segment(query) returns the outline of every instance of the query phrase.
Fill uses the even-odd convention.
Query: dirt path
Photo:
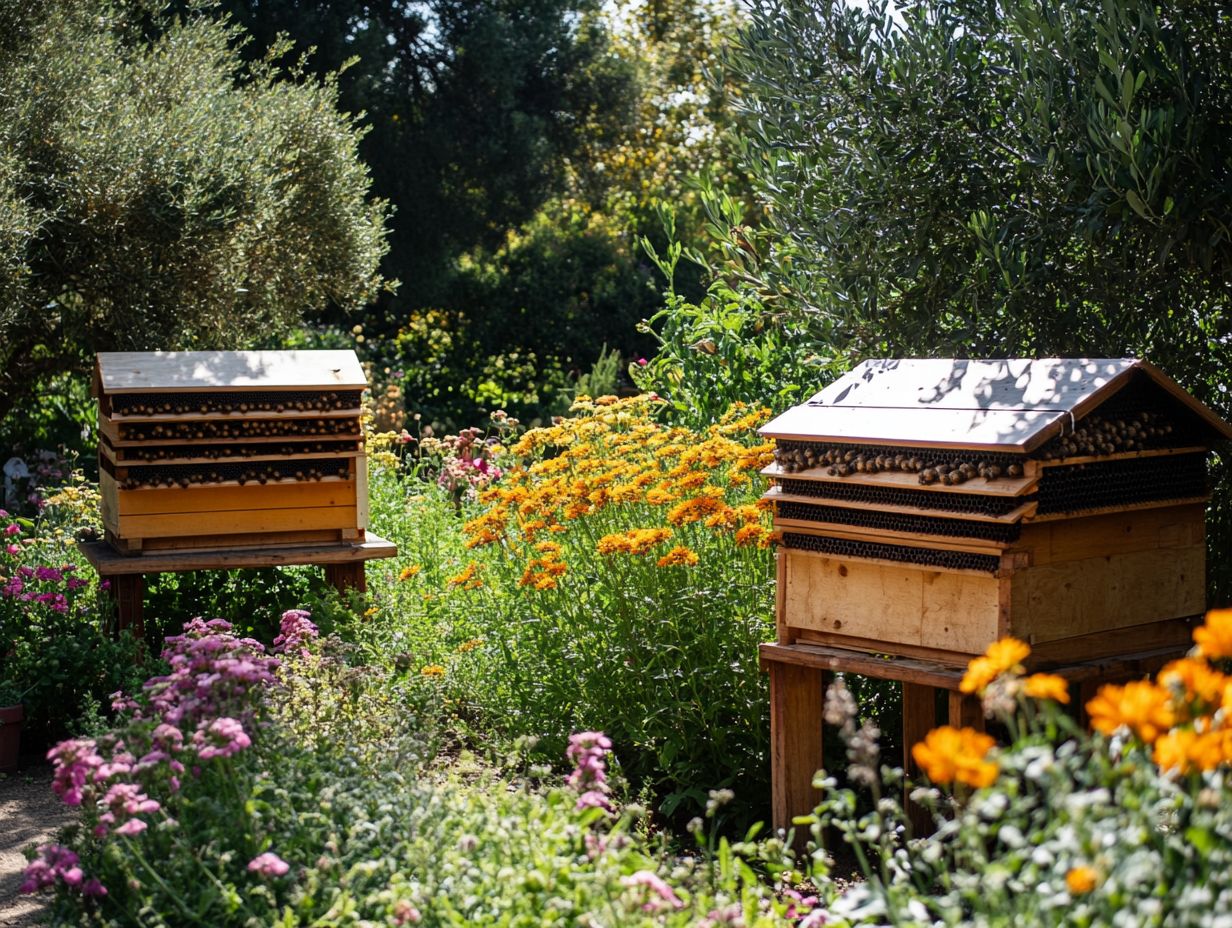
[[[29,845],[47,843],[53,839],[57,830],[72,819],[73,810],[61,803],[51,790],[51,769],[47,766],[28,765],[18,773],[0,777],[0,928],[26,928],[40,924],[38,916],[44,906],[37,897],[17,893],[26,861],[22,850]]]

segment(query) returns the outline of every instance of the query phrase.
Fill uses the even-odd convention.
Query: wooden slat
[[[127,525],[127,517],[135,515],[268,509],[303,508],[356,505],[356,482],[348,480],[324,480],[320,482],[285,481],[261,485],[253,482],[246,485],[215,485],[186,488],[119,490],[117,503],[122,525]]]
[[[1036,515],[1031,518],[1032,523],[1066,522],[1081,518],[1121,513],[1199,504],[1204,506],[1210,498],[1209,493],[1201,496],[1164,500],[1149,501],[1066,512]]]
[[[1029,552],[1032,566],[1145,551],[1164,550],[1175,547],[1202,543],[1205,537],[1205,507],[1200,503],[1190,502],[1178,505],[1174,503],[1133,509],[1119,509],[1106,513],[1083,515],[1062,520],[1037,519],[1025,525],[1014,549]]]
[[[918,475],[904,472],[882,472],[875,474],[854,473],[847,477],[831,476],[820,467],[790,473],[784,472],[776,462],[762,469],[761,474],[773,479],[787,479],[829,483],[850,484],[873,487],[971,495],[1000,496],[1019,496],[1031,492],[1036,486],[1037,480],[1029,477],[1015,478],[1002,478],[992,481],[977,477],[956,486],[948,486],[938,483],[925,486],[919,483]]]
[[[355,528],[357,513],[355,505],[277,510],[263,510],[161,514],[128,516],[121,519],[121,538],[147,538],[288,531]]]
[[[185,423],[217,421],[276,420],[292,419],[296,420],[350,418],[359,419],[363,411],[358,408],[326,411],[287,411],[216,413],[183,413],[148,415],[131,415],[113,414],[106,416],[100,411],[100,420],[104,418],[115,424],[144,424]]]
[[[357,527],[361,533],[367,529],[370,520],[367,457],[362,452],[356,459],[353,466],[353,472],[355,476],[357,511]]]
[[[303,545],[194,553],[166,553],[127,557],[116,552],[103,542],[80,542],[77,547],[102,576],[223,569],[233,569],[344,563],[397,556],[397,545],[370,533],[362,544]]]
[[[121,467],[152,467],[185,464],[210,464],[277,462],[298,460],[355,458],[363,452],[356,449],[297,453],[281,455],[234,455],[223,457],[186,456],[173,458],[164,458],[154,461],[127,459],[122,456],[124,449],[109,448],[106,443],[100,443],[100,451],[113,465]],[[215,447],[226,447],[226,442],[221,442]]]
[[[769,488],[762,498],[774,502],[794,502],[810,505],[875,511],[925,517],[989,523],[1012,523],[1032,516],[1038,507],[1038,503],[1034,501],[1023,504],[1009,513],[1001,515],[992,515],[980,513],[961,513],[956,511],[923,507],[895,505],[884,503],[843,500],[787,493],[779,486]]]
[[[935,647],[941,642],[955,651],[978,654],[997,637],[998,581],[994,575],[895,564],[889,565],[856,558],[823,556],[787,549],[787,587],[785,605],[789,626],[886,642]]]
[[[884,529],[875,529],[836,523],[806,520],[784,519],[776,517],[774,521],[774,529],[797,533],[875,543],[904,544],[916,547],[991,555],[998,555],[1004,550],[1010,547],[1010,543],[976,539],[969,539]]]
[[[349,350],[319,351],[213,351],[191,352],[108,352],[97,355],[97,366],[102,390],[110,394],[160,392],[338,389],[364,389],[367,382],[355,353]]]
[[[142,551],[143,555],[153,552],[170,553],[216,552],[220,549],[232,550],[265,547],[307,546],[312,545],[334,545],[345,542],[352,543],[345,536],[347,529],[333,529],[210,535],[145,539]]]
[[[1207,452],[1209,448],[1201,446],[1189,446],[1187,447],[1155,449],[1129,452],[1123,452],[1106,455],[1075,456],[1057,460],[1042,460],[1037,463],[1039,467],[1046,470],[1051,468],[1093,463],[1101,464],[1145,458],[1163,457]]]
[[[1232,439],[1232,426],[1211,409],[1199,401],[1159,368],[1147,361],[1140,361],[1138,365],[1139,369],[1176,400],[1196,414],[1213,429],[1218,436],[1224,439]]]
[[[945,689],[957,689],[965,670],[933,661],[902,657],[892,657],[837,647],[808,644],[783,645],[764,643],[759,646],[760,661],[764,669],[778,662],[792,664],[834,672],[851,673],[878,679],[902,681]]]

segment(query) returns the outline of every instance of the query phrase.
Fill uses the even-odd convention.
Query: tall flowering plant
[[[1030,646],[1012,638],[998,641],[968,666],[961,689],[981,697],[987,716],[1000,722],[1010,739],[1000,746],[987,733],[944,725],[912,749],[926,780],[911,796],[935,814],[936,833],[912,840],[901,810],[889,795],[871,812],[857,816],[854,798],[822,773],[817,782],[827,791],[815,823],[835,826],[864,854],[869,880],[837,908],[842,914],[883,924],[1217,925],[1232,902],[1232,793],[1229,787],[1232,756],[1232,610],[1216,610],[1194,634],[1194,649],[1150,678],[1102,687],[1084,706],[1092,731],[1084,730],[1064,708],[1072,699],[1067,680],[1054,674],[1025,672]]]
[[[423,673],[431,672],[455,703],[510,734],[541,736],[544,754],[554,755],[572,729],[602,726],[622,754],[630,779],[659,791],[669,812],[698,811],[710,790],[740,784],[740,802],[759,803],[766,793],[767,693],[756,663],[757,644],[770,636],[773,595],[770,515],[758,500],[765,486],[757,471],[771,460],[772,447],[754,433],[770,411],[740,406],[702,433],[664,424],[655,418],[661,403],[652,396],[620,398],[579,399],[571,416],[527,432],[507,447],[508,466],[465,512],[463,549],[441,563],[410,564],[399,577],[392,610],[409,622],[433,622],[435,650],[416,655]]]

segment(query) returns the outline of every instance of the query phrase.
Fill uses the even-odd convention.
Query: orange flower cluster
[[[533,545],[543,531],[570,540],[570,562],[581,552],[603,555],[647,555],[682,531],[678,546],[656,561],[661,567],[697,564],[697,543],[711,534],[743,548],[768,548],[773,542],[767,509],[750,501],[752,476],[772,459],[773,443],[747,444],[752,431],[769,417],[769,410],[738,406],[703,434],[654,421],[656,398],[654,397],[579,399],[572,418],[554,420],[551,426],[529,430],[509,451],[527,463],[506,468],[503,478],[480,495],[483,511],[464,525],[469,550],[499,544],[512,554],[523,558],[522,586],[551,590],[567,570],[559,553],[531,552],[524,544]]]
[[[957,782],[976,788],[990,786],[999,775],[999,764],[986,758],[996,742],[990,736],[970,728],[957,729],[947,725],[930,731],[923,742],[916,743],[912,749],[912,757],[934,783],[943,785]]]

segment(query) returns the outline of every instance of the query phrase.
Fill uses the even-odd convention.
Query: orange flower
[[[479,647],[482,643],[482,639],[478,638],[474,638],[461,643],[456,649],[456,653],[466,653]]]
[[[1024,642],[1011,636],[999,640],[990,645],[984,655],[971,660],[960,684],[960,690],[964,693],[981,692],[1001,674],[1017,668],[1030,653],[1030,647]]]
[[[1188,773],[1195,770],[1207,771],[1212,770],[1228,760],[1229,733],[1221,730],[1199,732],[1187,728],[1172,730],[1160,736],[1154,746],[1153,758],[1161,770]]]
[[[744,525],[735,534],[735,542],[737,546],[744,547],[758,544],[767,536],[768,532],[761,525],[753,523]]]
[[[421,572],[422,568],[420,565],[410,565],[401,570],[398,580],[404,582]]]
[[[662,487],[655,487],[648,491],[645,496],[645,502],[651,505],[664,505],[677,499],[677,495]]]
[[[460,586],[471,582],[480,566],[474,562],[470,562],[460,573],[452,577],[448,578],[448,584],[452,586]]]
[[[1105,684],[1086,706],[1093,728],[1108,735],[1123,726],[1131,727],[1144,742],[1152,743],[1175,722],[1168,691],[1150,681],[1134,681],[1121,686]]]
[[[442,665],[436,664],[430,664],[421,669],[421,673],[423,676],[432,677],[441,677],[445,675],[446,670]]]
[[[1232,609],[1208,611],[1204,625],[1194,630],[1193,638],[1201,654],[1209,659],[1227,658],[1232,656]]]
[[[1067,681],[1058,675],[1042,673],[1037,673],[1026,678],[1023,682],[1023,691],[1029,697],[1036,699],[1050,699],[1063,704],[1068,704],[1070,700]]]
[[[620,553],[631,553],[631,542],[625,533],[611,533],[600,538],[597,543],[596,550],[600,555],[608,556]]]
[[[934,783],[947,784],[956,781],[977,788],[989,786],[995,781],[999,773],[999,764],[985,758],[996,742],[989,735],[970,728],[957,729],[947,725],[930,731],[924,741],[912,746],[912,757]]]
[[[1208,705],[1215,705],[1220,703],[1224,689],[1230,681],[1227,676],[1213,669],[1204,661],[1191,658],[1184,658],[1169,663],[1160,672],[1157,679],[1160,684],[1176,693],[1186,703],[1196,701]]]
[[[700,521],[709,515],[718,511],[726,506],[721,501],[709,496],[699,496],[677,504],[667,515],[667,521],[673,525],[681,525]]]
[[[1097,887],[1099,880],[1097,872],[1088,866],[1077,866],[1070,869],[1066,874],[1066,884],[1071,894],[1078,895],[1089,893]]]
[[[657,563],[657,567],[684,566],[693,566],[697,564],[699,559],[697,554],[683,545],[676,545],[668,553],[659,559]]]

